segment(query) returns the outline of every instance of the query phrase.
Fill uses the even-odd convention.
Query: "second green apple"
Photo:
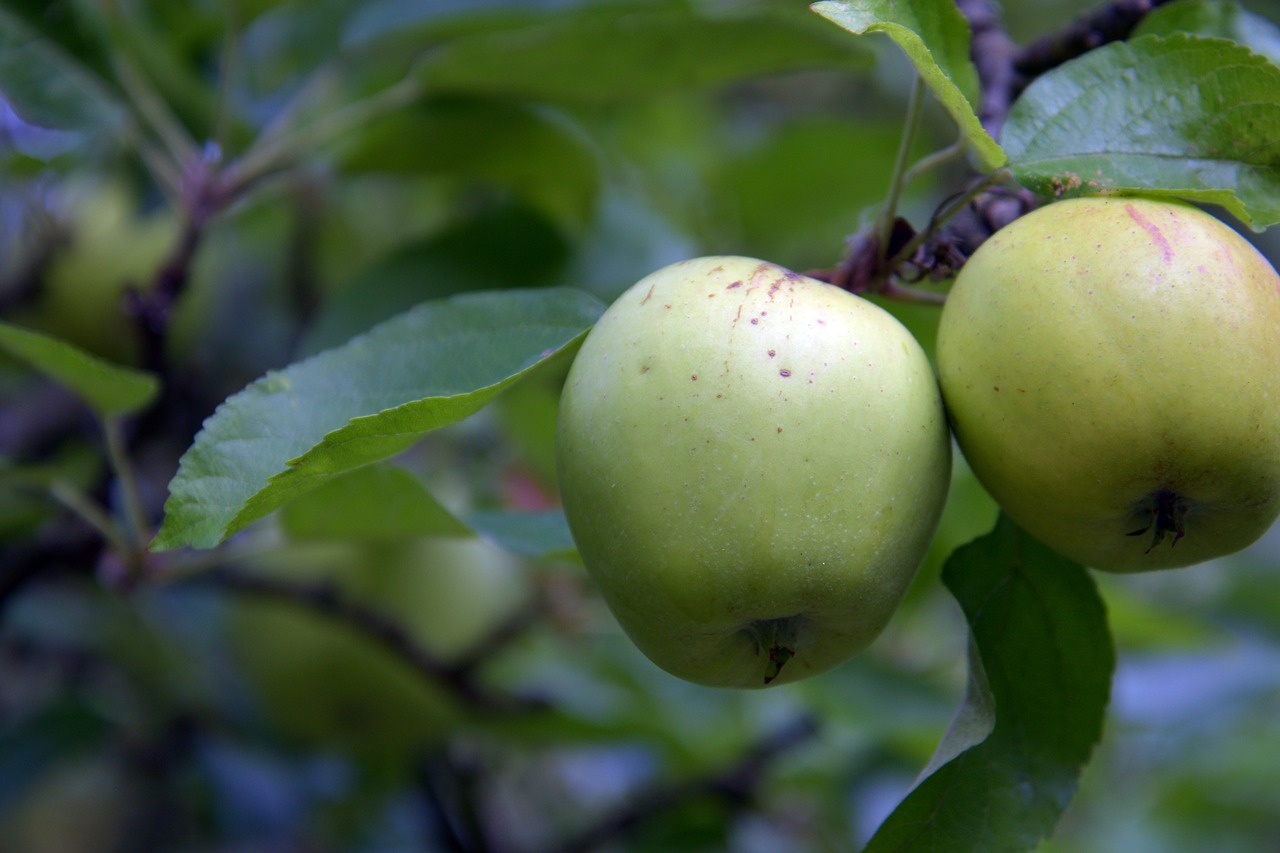
[[[1188,565],[1240,550],[1260,537],[1280,514],[1280,277],[1262,255],[1227,225],[1191,206],[1140,198],[1098,197],[1055,202],[1017,220],[982,245],[964,267],[944,307],[936,348],[940,381],[959,444],[975,473],[1007,513],[1028,531],[1068,557],[1101,570],[1140,571]]]

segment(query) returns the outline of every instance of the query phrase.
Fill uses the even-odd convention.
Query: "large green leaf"
[[[668,3],[649,9],[585,9],[513,30],[483,33],[458,39],[438,49],[420,69],[429,91],[538,98],[593,104],[610,103],[725,84],[761,75],[818,68],[866,68],[868,56],[855,45],[793,13],[735,13],[727,6],[718,11],[679,10]]]
[[[923,780],[886,820],[869,844],[868,851],[945,851],[949,853],[998,853],[1030,850],[1051,832],[1073,797],[1081,770],[1101,735],[1115,659],[1103,603],[1086,569],[1052,552],[1002,517],[992,533],[956,551],[944,569],[944,580],[965,611],[982,666],[974,673],[968,698],[940,752],[957,755]],[[965,744],[978,740],[987,724],[991,699],[995,708],[995,724],[984,741],[964,751]]]
[[[471,293],[420,305],[340,347],[266,375],[226,401],[208,421],[183,459],[170,487],[164,522],[152,546],[156,551],[181,546],[210,547],[301,494],[346,471],[406,450],[427,432],[462,419],[479,410],[497,394],[549,356],[576,344],[604,307],[585,293],[564,289]]]
[[[1134,38],[1147,35],[1169,35],[1180,32],[1231,39],[1280,64],[1280,28],[1277,24],[1243,8],[1239,3],[1226,0],[1178,0],[1155,9],[1146,15],[1132,34]]]
[[[1232,41],[1177,34],[1166,37],[1149,36],[1096,49],[1038,78],[1014,104],[1001,137],[1016,178],[1036,192],[1057,196],[1131,192],[1220,204],[1257,230],[1280,221],[1280,66]]]
[[[982,126],[974,108],[979,90],[977,73],[969,57],[970,31],[968,24],[953,3],[934,0],[824,0],[810,6],[814,11],[852,33],[882,32],[890,37],[905,53],[934,95],[957,123],[965,139],[986,169],[996,169],[1005,163],[1005,154]]]
[[[125,120],[125,109],[102,82],[56,44],[40,35],[13,13],[0,8],[0,92],[26,122],[46,128],[91,132],[119,129]]]
[[[75,392],[101,417],[131,413],[146,408],[159,391],[160,383],[154,375],[108,363],[52,336],[0,322],[0,348]]]

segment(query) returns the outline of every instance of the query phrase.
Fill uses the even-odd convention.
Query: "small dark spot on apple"
[[[777,434],[778,433],[781,433],[783,430],[784,429],[780,426],[779,425],[776,429]]]
[[[779,372],[780,376],[785,378],[791,376],[791,370],[783,368]]]
[[[697,381],[698,377],[696,373],[691,375],[691,380],[693,381]]]
[[[754,318],[753,316],[750,321],[752,325],[758,325],[759,321],[759,318]]]
[[[999,386],[993,386],[993,390],[997,392],[1001,391],[1000,390]]]
[[[642,305],[647,303],[653,294],[654,286],[651,286],[645,296],[641,301]]]
[[[743,282],[739,280],[727,285],[726,289],[732,289],[737,288],[742,286]]]
[[[768,355],[771,359],[772,358],[776,356],[776,350],[772,349],[768,349]]]

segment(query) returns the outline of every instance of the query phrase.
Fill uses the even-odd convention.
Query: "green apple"
[[[43,287],[26,320],[34,327],[114,361],[131,364],[138,359],[137,331],[126,310],[125,293],[130,287],[146,291],[154,282],[156,272],[177,240],[180,223],[177,217],[167,212],[142,214],[138,200],[122,183],[73,184],[59,200],[69,210],[67,227],[70,242],[55,254],[44,274]]]
[[[236,602],[228,617],[233,654],[268,719],[289,736],[304,742],[369,755],[402,757],[440,740],[463,719],[463,710],[446,691],[365,636],[340,623],[287,603],[251,599]],[[413,641],[443,661],[455,661],[528,601],[518,558],[482,540],[429,538],[378,543],[314,543],[294,545],[280,556],[258,563],[254,570],[275,577],[330,584],[342,598],[372,609],[403,628]]]
[[[1077,562],[1110,571],[1139,571],[1189,565],[1239,550],[1256,540],[1280,514],[1280,278],[1262,255],[1227,225],[1191,206],[1136,198],[1098,197],[1057,202],[1016,220],[981,246],[964,266],[946,302],[936,344],[940,381],[958,442],[975,473],[1008,514],[1030,533]]]
[[[931,540],[944,502],[950,475],[950,442],[934,372],[916,340],[886,311],[845,291],[758,260],[739,257],[707,257],[669,265],[638,282],[614,303],[587,337],[569,372],[562,396],[557,439],[559,474],[566,516],[584,562],[623,629],[650,659],[675,676],[706,685],[752,688],[798,680],[837,665],[875,639],[897,607]]]

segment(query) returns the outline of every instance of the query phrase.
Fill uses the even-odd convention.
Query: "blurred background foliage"
[[[196,571],[126,588],[109,553],[39,487],[65,479],[120,512],[96,425],[77,400],[0,356],[0,851],[739,850],[845,851],[866,840],[926,763],[964,692],[966,626],[937,576],[949,551],[992,527],[996,508],[960,462],[937,540],[902,611],[871,649],[825,677],[767,692],[738,693],[691,687],[656,670],[621,635],[570,552],[536,543],[505,549],[448,521],[495,509],[545,510],[557,505],[552,436],[562,363],[551,363],[476,416],[257,525],[205,561],[330,591],[398,625],[409,642],[503,695],[535,697],[546,707],[509,709],[416,670],[340,620]],[[800,270],[831,268],[885,195],[910,81],[906,62],[886,39],[851,37],[790,0],[610,2],[606,0],[182,0],[0,2],[0,78],[10,85],[0,119],[0,319],[55,335],[110,360],[158,371],[167,388],[160,404],[131,423],[129,451],[154,518],[180,455],[217,403],[263,373],[337,344],[418,302],[470,290],[573,285],[608,301],[652,269],[692,255],[740,252]],[[1280,533],[1211,565],[1150,576],[1099,577],[1120,651],[1108,731],[1048,852],[1268,851],[1280,848]],[[256,181],[199,228],[199,246],[182,255],[195,179],[159,167],[189,139],[211,167],[276,152]],[[190,263],[159,357],[145,349],[130,311],[176,256]],[[1078,3],[1007,0],[1002,10],[1012,38],[1026,42],[1079,13]],[[918,225],[965,180],[961,163],[912,183],[902,211]],[[949,146],[956,133],[944,114],[930,105],[917,155]],[[937,308],[887,304],[931,348]],[[361,116],[359,107],[418,74],[424,82],[393,108]],[[1254,238],[1277,261],[1275,233]]]

